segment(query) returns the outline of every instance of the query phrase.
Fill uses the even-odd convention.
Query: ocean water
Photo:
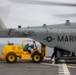
[[[53,48],[51,48],[47,47],[46,56],[51,56],[53,52]],[[3,46],[4,48],[5,44],[0,44],[0,55],[2,54]],[[42,46],[38,45],[39,49],[41,49],[41,47]]]

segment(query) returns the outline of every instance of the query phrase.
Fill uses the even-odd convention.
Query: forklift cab
[[[29,53],[31,53],[31,50],[33,51],[33,50],[38,50],[36,43],[34,40],[24,40],[22,41],[22,47],[24,51],[28,51]],[[32,43],[32,44],[31,43]],[[30,44],[31,44],[31,45]]]

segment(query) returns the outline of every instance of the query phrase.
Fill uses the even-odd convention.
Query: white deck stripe
[[[68,69],[66,64],[64,62],[63,64],[59,64],[59,75],[70,75],[70,73]]]
[[[58,64],[54,64],[44,63],[39,63],[41,64],[51,66],[60,66]]]
[[[52,66],[50,65],[55,66],[61,66],[59,64],[55,64],[45,63],[41,63],[39,64],[47,65]],[[76,68],[76,66],[69,66],[67,65],[68,68]]]

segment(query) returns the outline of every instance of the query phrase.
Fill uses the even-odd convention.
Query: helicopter
[[[63,51],[67,51],[74,52],[76,53],[76,23],[72,23],[68,20],[66,20],[66,22],[61,24],[51,25],[42,24],[44,25],[42,26],[28,27],[30,26],[22,28],[21,26],[18,26],[18,28],[13,28],[15,29],[10,28],[12,29],[7,29],[3,24],[1,20],[0,21],[1,21],[0,24],[1,22],[0,27],[0,37],[23,37],[27,38],[25,37],[33,39],[41,43],[42,44],[43,44],[51,48],[54,48],[55,50],[59,50],[59,52]],[[75,7],[76,5],[76,4],[61,3],[51,2],[36,1],[29,1],[31,0],[25,1],[23,0],[23,4],[25,2],[28,4],[33,4],[48,5],[53,5],[66,6],[70,6]],[[20,4],[21,0],[11,0],[11,1],[16,3],[16,2],[18,3],[19,2]]]

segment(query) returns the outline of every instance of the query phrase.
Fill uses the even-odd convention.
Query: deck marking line
[[[67,63],[61,63],[63,64],[59,64],[59,75],[70,75],[69,69],[68,68],[66,64]],[[64,59],[63,61],[65,62]]]

